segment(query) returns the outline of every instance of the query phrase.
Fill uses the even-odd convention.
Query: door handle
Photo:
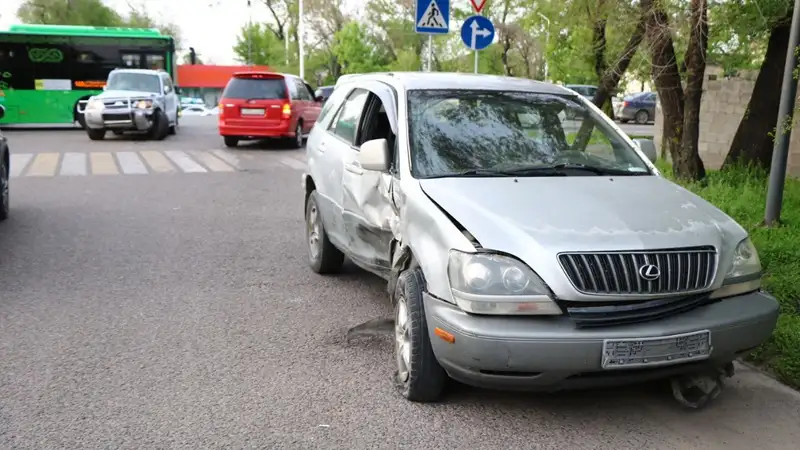
[[[321,142],[315,147],[318,153],[324,153],[326,145],[325,144],[324,142],[325,141]]]
[[[363,174],[363,170],[359,163],[357,162],[351,162],[353,163],[348,163],[345,165],[345,169],[349,172],[353,173],[357,175],[361,175]]]

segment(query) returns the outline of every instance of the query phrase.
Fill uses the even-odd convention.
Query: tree
[[[267,65],[271,67],[283,67],[285,54],[283,42],[277,38],[275,32],[265,25],[254,23],[251,25],[245,25],[242,29],[233,48],[237,60],[242,63],[248,63],[256,65]]]
[[[336,33],[333,40],[332,51],[341,65],[344,74],[353,73],[360,73],[382,71],[385,67],[381,58],[377,51],[375,46],[359,24],[355,21],[351,21],[344,26],[341,30]]]
[[[695,179],[701,179],[705,177],[705,169],[698,150],[700,113],[703,85],[705,74],[708,39],[707,0],[691,0],[690,37],[685,59],[685,64],[687,75],[685,99],[683,115],[683,131],[681,143],[681,167],[679,174]]]
[[[17,16],[23,23],[34,24],[69,25],[102,26],[119,26],[122,22],[120,15],[114,10],[108,7],[100,0],[25,0],[17,10]]]

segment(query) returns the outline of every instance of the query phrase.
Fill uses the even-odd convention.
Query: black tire
[[[161,110],[157,110],[155,114],[155,120],[152,128],[150,131],[150,137],[155,140],[164,140],[168,136],[169,132],[169,124],[168,119],[165,113]]]
[[[90,140],[97,141],[104,140],[107,130],[103,129],[94,129],[87,127],[86,130],[87,134],[90,139]]]
[[[178,111],[176,111],[176,115],[175,124],[169,127],[169,135],[176,135],[177,133],[178,128],[179,124],[179,120]]]
[[[424,403],[439,401],[443,394],[448,380],[448,376],[435,357],[429,335],[424,308],[423,294],[425,286],[425,282],[422,270],[418,267],[408,269],[399,275],[394,294],[395,314],[395,348],[396,370],[394,378],[395,384],[401,395],[409,401]]]
[[[305,217],[306,231],[306,238],[308,253],[309,263],[313,271],[319,274],[331,274],[339,272],[343,264],[344,254],[331,243],[324,228],[321,217],[319,213],[317,196],[316,191],[312,191],[306,203]]]
[[[640,125],[644,125],[648,123],[650,119],[649,114],[646,110],[641,110],[636,112],[635,118],[635,122]]]
[[[0,155],[0,222],[8,219],[10,211],[10,168],[6,160],[7,155]]]
[[[240,140],[236,137],[228,136],[223,136],[224,143],[226,147],[233,148],[237,147]]]
[[[302,134],[302,121],[298,120],[295,130],[295,137],[291,140],[291,144],[290,144],[292,148],[302,148],[304,142]]]
[[[80,127],[85,130],[87,128],[84,114],[78,112],[78,110],[80,105],[81,104],[77,103],[74,106],[74,116]]]

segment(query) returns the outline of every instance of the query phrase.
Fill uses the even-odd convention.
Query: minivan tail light
[[[292,112],[290,103],[284,103],[282,109],[282,115],[283,119],[287,119],[291,118]]]

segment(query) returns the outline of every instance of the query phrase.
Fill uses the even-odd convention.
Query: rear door
[[[222,93],[222,104],[225,120],[229,125],[244,126],[252,125],[259,126],[277,126],[287,119],[283,112],[289,105],[289,97],[286,82],[283,75],[277,74],[255,73],[234,75]]]

